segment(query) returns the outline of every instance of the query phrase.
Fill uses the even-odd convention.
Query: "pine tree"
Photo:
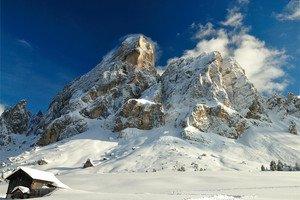
[[[283,171],[283,163],[279,160],[278,159],[277,170],[278,171]]]
[[[295,171],[300,171],[300,164],[297,162],[295,165]]]
[[[263,164],[261,167],[261,171],[266,171],[265,167],[264,166]]]
[[[277,166],[275,161],[271,161],[270,164],[270,170],[272,171],[276,171],[277,170]]]

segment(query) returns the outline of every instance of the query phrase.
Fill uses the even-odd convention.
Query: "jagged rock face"
[[[43,111],[38,111],[38,113],[32,117],[31,122],[31,124],[39,124],[42,120],[43,122],[44,114],[41,112]]]
[[[229,100],[225,90],[221,86],[221,74],[219,70],[220,64],[222,63],[222,59],[219,53],[215,52],[209,54],[203,54],[196,58],[181,58],[171,61],[168,65],[166,70],[162,76],[163,92],[163,96],[165,103],[169,106],[176,105],[176,103],[182,104],[183,103],[188,106],[192,104],[193,105],[200,102],[205,103],[206,101],[219,102],[223,103],[225,105],[229,105]]]
[[[222,74],[222,80],[223,86],[226,91],[232,107],[241,114],[247,118],[260,119],[261,115],[263,111],[262,101],[260,96],[255,88],[251,82],[247,78],[243,69],[239,65],[236,61],[231,58],[229,58],[224,61],[220,70]]]
[[[136,99],[131,99],[126,102],[118,113],[116,117],[115,125],[114,130],[116,131],[120,131],[126,128],[136,128],[146,130],[148,130],[161,125],[164,124],[164,114],[163,109],[161,104],[148,101],[143,99],[144,100]]]
[[[244,132],[247,127],[245,117],[258,119],[262,113],[261,105],[261,101],[257,92],[252,84],[248,80],[243,70],[236,62],[231,59],[223,60],[221,56],[218,52],[213,52],[208,54],[204,53],[197,57],[181,58],[171,61],[162,77],[163,91],[163,98],[166,105],[166,111],[169,115],[168,120],[172,120],[182,127],[186,127],[187,125],[191,125],[205,132],[213,132],[231,138],[236,138]],[[226,112],[230,109],[230,113]]]
[[[207,132],[218,133],[223,136],[236,139],[237,138],[245,131],[246,127],[246,120],[244,120],[241,116],[236,113],[231,113],[227,112],[221,105],[214,107],[209,107],[205,105],[200,104],[196,106],[196,107],[189,118],[188,119],[189,124],[195,127],[204,132]]]
[[[30,113],[27,111],[26,106],[27,102],[24,100],[19,101],[14,107],[6,109],[2,114],[0,117],[0,147],[4,147],[14,142],[12,138],[11,134],[26,134],[28,131],[30,124]]]
[[[81,114],[89,118],[93,119],[101,117],[105,117],[104,118],[108,116],[108,109],[107,105],[110,103],[105,100],[107,99],[96,99],[92,104],[85,108],[80,111]]]
[[[76,134],[81,133],[87,130],[87,123],[85,122],[83,117],[77,116],[64,115],[59,118],[56,119],[48,125],[38,142],[38,145],[44,146],[45,145],[56,142],[63,139],[70,137]]]
[[[298,131],[297,130],[296,123],[294,121],[290,121],[289,128],[289,132],[292,134],[297,135]]]
[[[112,59],[117,60],[119,60],[123,62],[129,63],[134,66],[136,66],[140,68],[152,68],[154,65],[154,60],[155,62],[154,55],[154,46],[148,41],[146,37],[140,36],[137,37],[133,36],[134,37],[130,37],[126,38],[120,47],[116,52]]]
[[[112,119],[111,123],[113,123],[114,116],[125,103],[130,99],[137,99],[141,97],[145,91],[158,83],[158,75],[154,66],[155,59],[154,50],[154,45],[146,36],[136,35],[127,37],[121,44],[120,47],[110,53],[103,59],[101,63],[88,73],[73,82],[64,88],[64,90],[55,97],[50,105],[45,121],[45,127],[39,144],[42,145],[48,144],[61,139],[60,135],[64,134],[69,125],[79,123],[84,125],[86,117],[92,119],[101,118],[107,118]],[[74,129],[74,134],[81,132],[87,129],[81,126]]]
[[[40,110],[39,112],[31,117],[29,129],[28,128],[27,134],[35,134],[37,135],[41,133],[44,126],[44,119],[45,121],[44,115]]]
[[[292,93],[288,93],[287,97],[281,96],[276,94],[269,98],[266,103],[268,109],[274,110],[283,114],[284,115],[291,115],[296,117],[300,117],[300,98]]]
[[[106,107],[113,107],[114,111],[119,108],[121,104],[132,98],[136,98],[140,96],[142,92],[157,81],[158,76],[154,67],[154,45],[143,36],[133,36],[124,40],[121,44],[121,46],[111,53],[110,53],[92,70],[78,79],[74,81],[69,85],[64,88],[64,90],[55,97],[50,105],[48,118],[51,120],[69,112],[85,108],[89,106],[93,107],[95,106],[94,102],[97,101],[100,106],[102,106],[101,101],[106,101],[110,104],[112,100],[119,99],[119,101],[114,101],[115,104]]]
[[[3,146],[5,146],[12,142],[10,141],[12,140],[10,135],[12,132],[11,128],[9,127],[2,117],[0,117],[0,147]]]
[[[168,65],[166,70],[162,76],[162,90],[163,98],[166,110],[168,112],[167,121],[175,121],[175,124],[179,125],[184,123],[196,105],[201,103],[204,104],[220,102],[227,106],[230,103],[225,90],[221,86],[221,74],[218,69],[220,64],[222,61],[221,55],[215,52],[210,54],[203,54],[196,58],[181,58],[171,61]]]
[[[7,126],[6,127],[5,129],[9,131],[7,132],[22,134],[26,133],[29,127],[30,119],[30,113],[27,111],[26,106],[27,102],[24,100],[22,100],[13,107],[5,110],[1,115],[2,121],[3,126]]]

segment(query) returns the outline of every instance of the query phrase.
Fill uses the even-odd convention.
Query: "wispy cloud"
[[[285,7],[282,12],[276,15],[276,17],[277,19],[282,21],[291,20],[291,21],[296,20],[300,20],[300,0],[290,0],[288,4]]]
[[[228,10],[228,14],[225,21],[221,22],[223,24],[221,25],[235,27],[239,27],[243,25],[243,24],[242,20],[243,22],[244,17],[240,11],[236,8],[232,9],[230,9]]]
[[[198,41],[195,47],[192,49],[185,51],[183,56],[187,57],[191,56],[194,57],[199,55],[204,52],[219,51],[223,57],[234,57],[237,61],[245,70],[246,75],[259,91],[266,93],[271,93],[275,91],[282,91],[289,84],[285,78],[286,76],[284,69],[288,56],[286,54],[284,50],[280,50],[268,47],[265,42],[250,33],[250,28],[243,24],[244,15],[239,7],[235,7],[228,10],[228,13],[224,21],[221,22],[215,26],[209,22],[204,25],[197,25],[198,29],[194,36]]]
[[[242,5],[246,5],[246,4],[250,3],[250,0],[237,0],[237,3]]]
[[[32,49],[33,48],[30,42],[23,39],[17,39],[17,43],[25,47]]]
[[[208,22],[208,23],[204,25],[200,24],[192,23],[191,28],[196,29],[197,29],[197,31],[195,35],[193,36],[197,39],[201,39],[205,37],[210,35],[215,34],[215,30],[212,23]]]
[[[27,40],[21,40],[6,36],[3,46],[4,50],[2,55],[1,72],[1,80],[0,78],[1,86],[1,101],[5,102],[8,106],[17,101],[24,98],[29,101],[29,108],[35,111],[45,108],[52,97],[67,83],[76,76],[70,67],[66,67],[62,64],[56,62],[50,59],[42,53],[37,47]],[[10,92],[12,91],[18,91],[16,92]]]

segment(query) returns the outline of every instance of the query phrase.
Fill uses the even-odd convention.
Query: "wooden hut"
[[[86,159],[88,160],[84,163],[83,168],[93,167],[96,165],[90,160],[92,159]]]
[[[50,193],[51,192],[57,188],[66,188],[64,189],[70,188],[64,184],[55,177],[52,173],[39,170],[33,169],[26,167],[20,167],[11,174],[5,179],[9,181],[9,185],[7,191],[7,198],[18,198],[22,197],[23,198],[40,197]]]

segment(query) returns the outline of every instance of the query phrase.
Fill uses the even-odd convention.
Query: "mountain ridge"
[[[102,163],[103,171],[142,170],[144,165],[145,170],[152,170],[146,165],[155,166],[156,171],[166,160],[171,164],[161,168],[173,169],[177,170],[178,162],[198,162],[199,150],[216,151],[222,156],[223,142],[226,148],[233,148],[257,153],[258,149],[262,149],[262,163],[271,158],[282,159],[288,163],[299,162],[299,149],[292,146],[276,141],[279,132],[291,134],[287,137],[299,140],[297,133],[300,125],[300,98],[290,93],[287,98],[276,95],[266,99],[258,93],[254,86],[248,79],[242,67],[233,58],[223,58],[219,52],[203,53],[196,57],[183,57],[174,59],[169,62],[163,74],[159,75],[155,66],[155,45],[152,40],[143,35],[129,35],[118,47],[106,55],[96,67],[86,74],[73,81],[54,97],[47,112],[43,115],[39,113],[33,117],[28,114],[23,101],[15,107],[4,112],[13,114],[2,114],[0,127],[3,140],[0,147],[6,152],[15,150],[17,145],[20,151],[13,154],[18,157],[26,150],[35,151],[31,148],[36,145],[42,146],[41,155],[45,155],[45,149],[51,148],[56,144],[74,148],[70,143],[74,137],[88,139],[84,134],[101,141],[93,141],[93,145],[101,145],[102,139],[111,149],[109,155],[113,154],[109,160]],[[131,154],[125,155],[128,150],[147,152],[149,147],[154,151],[154,155],[148,154],[154,160],[147,161],[146,157],[132,166],[130,160],[138,157]],[[169,153],[170,159],[160,150],[175,145],[176,154]],[[29,156],[21,161],[34,164],[33,160],[37,158],[42,159],[38,153],[31,152],[35,157]],[[89,149],[86,153],[80,151],[77,166],[85,156],[92,155]],[[251,160],[254,153],[247,153],[244,158]],[[178,150],[178,144],[192,151]],[[251,135],[260,142],[252,144]],[[119,157],[128,161],[129,165],[119,161]],[[270,147],[274,141],[279,147]],[[157,152],[152,149],[156,146],[161,149]],[[225,152],[223,160],[230,159]],[[8,163],[16,164],[20,161],[9,161]],[[142,150],[136,149],[139,145],[143,146]],[[233,158],[238,159],[237,155],[230,154]],[[11,129],[21,127],[22,131]],[[211,156],[211,164],[216,165]],[[183,154],[191,159],[182,158]],[[17,110],[14,114],[9,110]],[[179,153],[179,158],[173,157]],[[221,165],[226,165],[220,159]],[[265,137],[272,141],[265,141]],[[224,169],[231,169],[229,165]],[[20,115],[23,120],[19,121]],[[194,164],[191,168],[195,170]]]

